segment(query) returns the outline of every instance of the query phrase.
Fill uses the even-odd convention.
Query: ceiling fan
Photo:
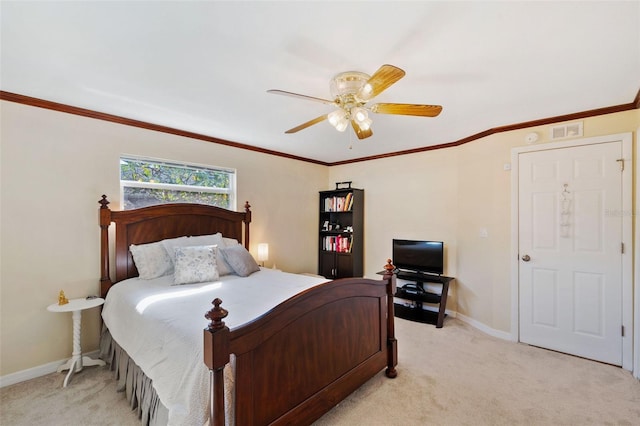
[[[333,100],[329,100],[285,91],[273,89],[266,91],[270,93],[295,97],[331,105],[338,108],[334,111],[306,122],[286,131],[287,134],[294,133],[326,120],[339,131],[345,131],[350,122],[358,138],[363,140],[373,135],[371,128],[372,121],[369,117],[368,112],[387,114],[420,116],[425,117],[436,117],[442,110],[442,106],[434,105],[387,103],[378,103],[371,105],[365,105],[371,100],[399,80],[405,75],[405,71],[392,65],[384,64],[372,75],[355,71],[347,71],[336,75],[330,82],[330,90]]]

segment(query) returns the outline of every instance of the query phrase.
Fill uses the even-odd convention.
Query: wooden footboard
[[[397,347],[394,332],[393,296],[395,292],[395,278],[392,272],[393,266],[389,260],[383,280],[349,278],[325,283],[294,296],[254,321],[231,331],[223,323],[227,313],[221,306],[222,302],[218,298],[213,302],[214,308],[205,315],[212,322],[204,332],[204,361],[212,373],[211,392],[211,425],[225,425],[223,370],[233,352],[236,358],[235,369],[235,425],[293,424],[299,425],[312,423],[385,367],[388,377],[396,377]]]

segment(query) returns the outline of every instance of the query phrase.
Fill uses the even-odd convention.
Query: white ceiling
[[[640,87],[640,1],[564,2],[537,1],[531,2],[444,2],[236,1],[180,2],[129,1],[45,2],[1,1],[1,90],[166,126],[324,162],[334,162],[447,143],[496,127],[633,102]],[[360,142],[350,129],[340,134],[325,121],[289,136],[283,131],[333,110],[329,105],[265,93],[269,89],[279,89],[329,99],[329,79],[341,71],[356,70],[371,74],[386,62],[406,70],[406,76],[375,99],[381,102],[440,104],[445,108],[437,118],[372,114],[374,135]]]

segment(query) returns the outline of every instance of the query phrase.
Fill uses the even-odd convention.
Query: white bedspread
[[[169,425],[203,425],[207,420],[209,374],[203,360],[203,329],[207,327],[209,321],[203,315],[212,308],[212,299],[219,298],[223,301],[222,306],[230,312],[224,323],[231,329],[251,321],[290,297],[325,280],[321,278],[286,273],[264,268],[246,278],[231,275],[222,277],[219,282],[173,286],[173,275],[150,280],[130,279],[119,283],[110,289],[103,308],[102,317],[113,338],[126,352],[153,382],[155,390],[164,406],[169,410]]]

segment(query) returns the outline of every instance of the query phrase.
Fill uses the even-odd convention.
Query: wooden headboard
[[[182,236],[195,236],[213,234],[220,232],[225,237],[237,239],[249,250],[249,225],[251,221],[250,204],[245,202],[245,212],[235,212],[217,207],[197,204],[166,204],[131,210],[113,211],[108,207],[109,202],[105,194],[101,196],[99,214],[101,232],[101,296],[104,297],[112,285],[125,279],[139,276],[129,249],[130,244],[144,244]],[[109,254],[109,226],[115,222],[115,280],[111,281]]]

